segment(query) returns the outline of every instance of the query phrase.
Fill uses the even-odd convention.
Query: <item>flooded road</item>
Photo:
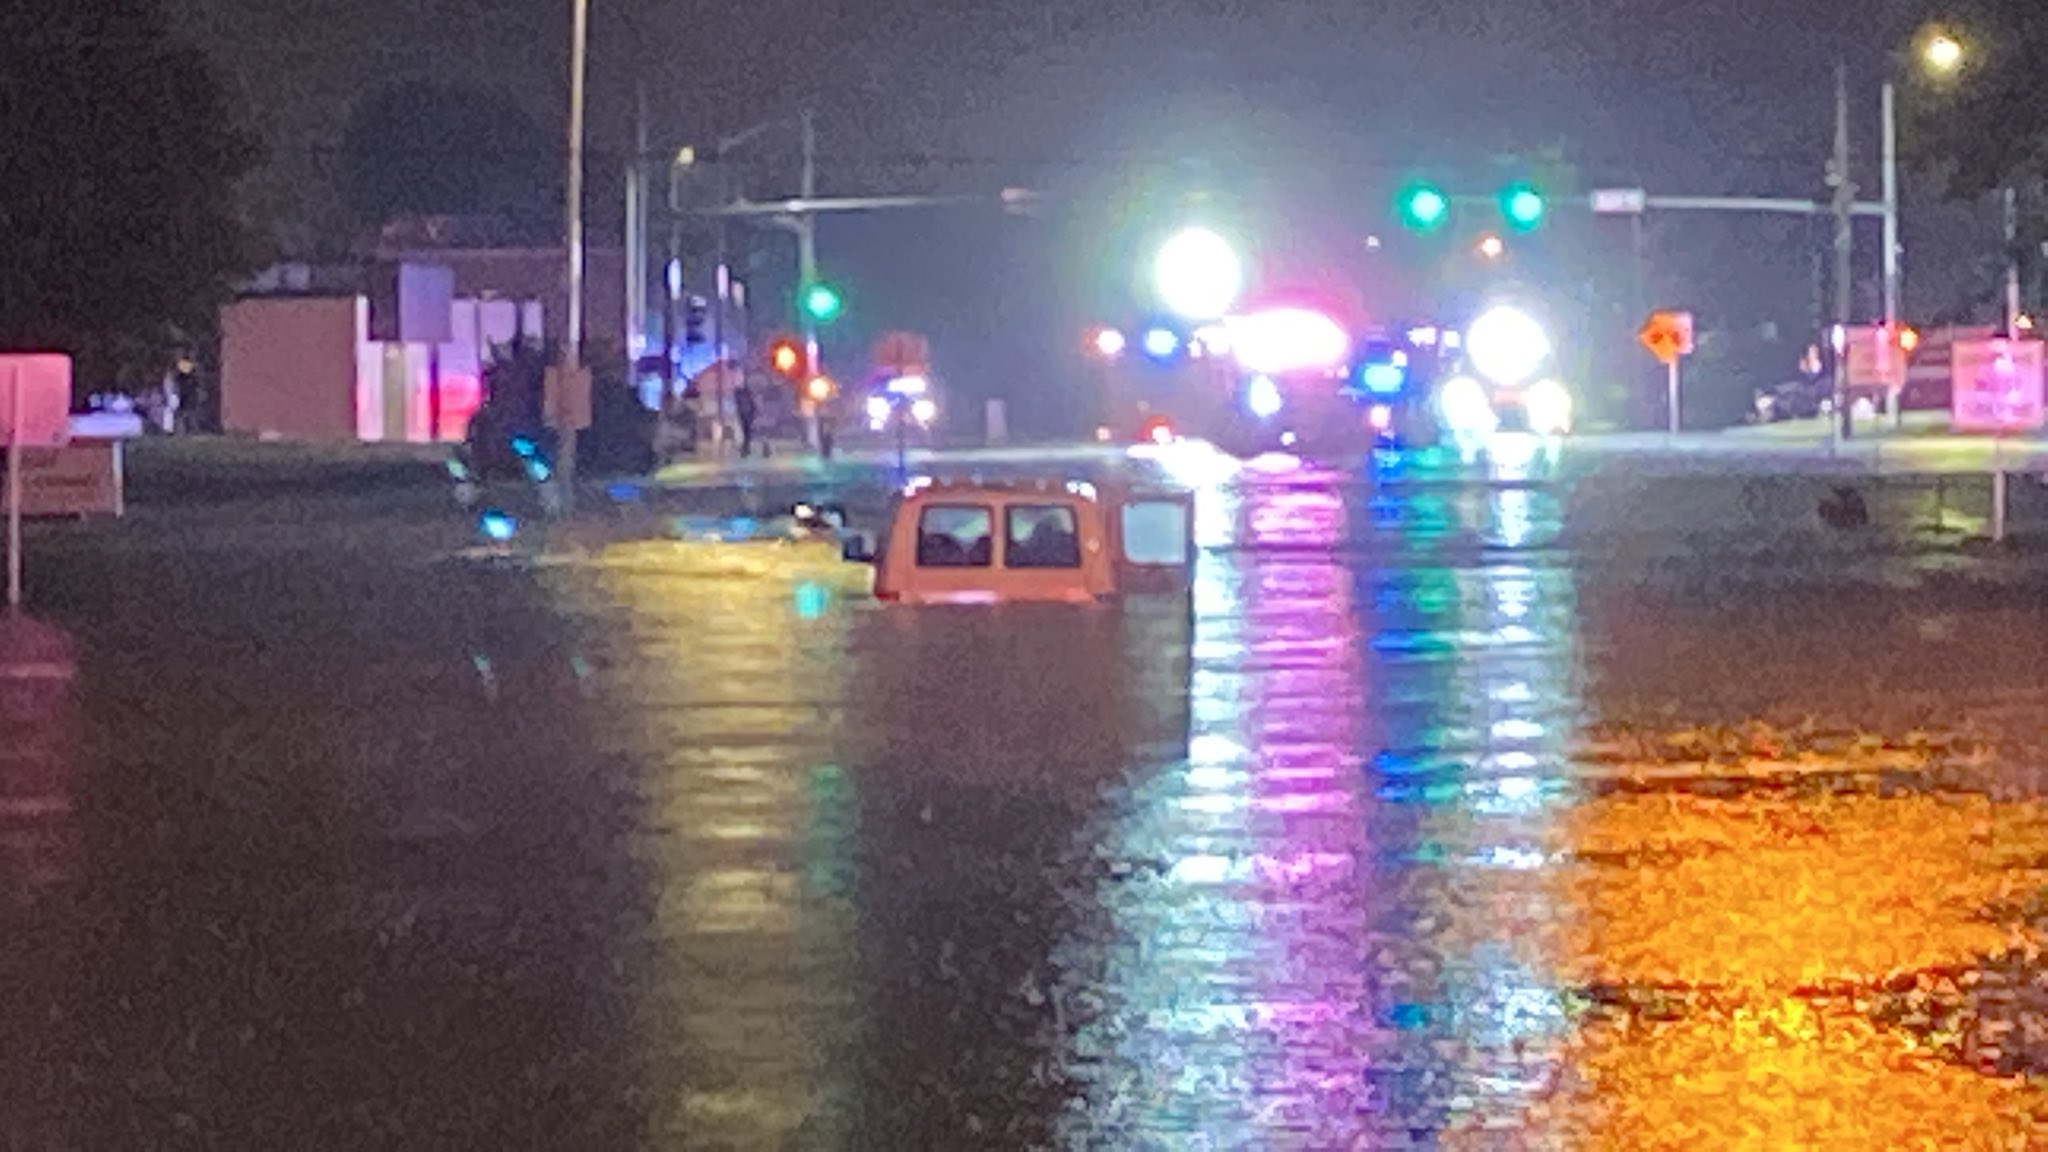
[[[0,1129],[15,1147],[1284,1148],[2029,1147],[2044,1137],[2048,991],[2038,959],[2048,933],[2048,810],[2039,802],[2047,657],[2036,572],[1874,534],[1637,531],[1631,516],[1655,491],[1518,484],[1384,485],[1272,463],[1201,494],[1194,596],[1109,609],[880,610],[830,557],[627,540],[552,563],[474,557],[423,532],[386,548],[144,525],[113,555],[55,548],[38,601],[78,651],[70,690],[8,688],[0,718],[0,797]],[[1772,492],[1729,501],[1769,525]]]

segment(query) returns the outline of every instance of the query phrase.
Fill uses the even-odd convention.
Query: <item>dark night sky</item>
[[[1277,0],[1251,8],[1229,0],[887,2],[771,0],[714,7],[663,0],[594,0],[592,143],[626,149],[634,77],[648,83],[658,147],[732,131],[772,112],[809,104],[819,109],[826,192],[1044,185],[1072,193],[1051,220],[1025,221],[968,213],[833,222],[825,231],[826,258],[853,289],[857,319],[931,329],[940,350],[972,346],[954,372],[1001,375],[1027,341],[1014,331],[1039,303],[1040,327],[1079,315],[1118,284],[1097,254],[1129,216],[1129,195],[1170,185],[1194,163],[1243,202],[1338,233],[1385,229],[1391,192],[1419,164],[1452,180],[1496,181],[1488,156],[1527,145],[1560,144],[1591,184],[1639,181],[1670,192],[1816,194],[1829,133],[1831,62],[1844,53],[1859,73],[1859,175],[1875,191],[1876,71],[1921,4],[1743,0],[1716,4],[1618,0]],[[510,89],[549,127],[561,120],[567,0],[192,0],[192,27],[214,49],[272,145],[279,182],[317,219],[334,143],[353,100],[390,81],[431,75]],[[1734,313],[1805,308],[1812,296],[1803,226],[1721,223],[1659,227],[1682,290]]]

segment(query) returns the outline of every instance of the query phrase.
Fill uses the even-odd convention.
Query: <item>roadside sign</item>
[[[2041,341],[1992,338],[1955,341],[1952,362],[1952,427],[1955,431],[2004,433],[2036,430],[2044,425],[2044,355]]]
[[[1612,189],[1596,189],[1591,194],[1591,209],[1597,215],[1642,215],[1647,209],[1647,191],[1640,188],[1616,188]]]
[[[1667,369],[1667,395],[1668,431],[1675,436],[1680,430],[1680,360],[1694,351],[1694,318],[1689,311],[1659,311],[1651,315],[1639,331],[1638,339]]]
[[[930,364],[929,342],[919,334],[901,331],[883,333],[875,343],[872,354],[873,363],[878,370],[893,376],[915,375],[927,372]]]
[[[1881,325],[1849,326],[1841,335],[1846,387],[1852,390],[1895,391],[1904,386],[1906,359],[1890,329]]]
[[[1671,365],[1694,351],[1694,318],[1690,312],[1676,311],[1661,311],[1652,314],[1639,331],[1639,340],[1660,362]]]
[[[24,517],[57,517],[122,516],[125,510],[123,442],[119,440],[78,437],[62,448],[34,447],[22,449],[21,502]]]
[[[0,354],[0,445],[6,448],[5,496],[7,529],[6,606],[18,610],[21,600],[22,540],[21,532],[23,455],[29,447],[61,447],[69,441],[69,409],[73,367],[69,356],[61,354]]]
[[[72,371],[71,358],[61,354],[0,354],[0,446],[57,447],[68,442]]]

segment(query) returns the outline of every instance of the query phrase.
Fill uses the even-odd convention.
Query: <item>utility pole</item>
[[[648,106],[644,80],[636,82],[636,152],[626,174],[625,199],[626,243],[625,275],[626,329],[624,335],[627,354],[637,360],[646,338],[648,309],[647,281],[648,261]]]
[[[571,0],[570,82],[567,139],[567,171],[565,184],[566,314],[557,392],[567,394],[577,392],[582,380],[581,351],[583,332],[585,253],[583,208],[585,109],[589,11],[590,0]],[[573,509],[577,433],[575,410],[583,406],[577,402],[558,405],[559,445],[556,473],[564,510]]]
[[[2018,240],[2018,206],[2016,186],[2009,185],[2002,190],[2003,234],[2006,251],[2006,263],[2004,289],[2004,324],[2008,339],[2017,339],[2020,334],[2019,318],[2022,314],[2020,284]]]
[[[1905,375],[1905,364],[1899,341],[1901,318],[1901,247],[1899,209],[1898,137],[1895,84],[1888,79],[1881,89],[1882,151],[1882,177],[1881,200],[1884,207],[1883,225],[1882,290],[1887,372],[1886,408],[1896,427],[1901,420],[1900,395]]]
[[[1853,310],[1853,219],[1856,189],[1850,177],[1850,142],[1847,67],[1845,63],[1836,65],[1836,119],[1833,156],[1829,165],[1828,179],[1833,188],[1834,246],[1834,297],[1833,320],[1836,332],[1845,332]],[[1852,421],[1848,395],[1845,351],[1837,346],[1834,359],[1833,388],[1839,438],[1846,440],[1852,435]]]

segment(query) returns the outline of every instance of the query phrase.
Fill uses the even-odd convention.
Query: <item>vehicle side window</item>
[[[1081,553],[1074,510],[1066,505],[1013,505],[1006,509],[1006,540],[1005,567],[1020,569],[1072,569],[1081,567]]]
[[[1188,551],[1186,512],[1180,504],[1154,501],[1127,503],[1121,509],[1122,545],[1125,559],[1132,564],[1144,566],[1177,567],[1187,563]]]
[[[920,514],[917,557],[917,566],[947,568],[986,567],[992,564],[992,512],[989,507],[978,505],[934,505],[926,506]]]

